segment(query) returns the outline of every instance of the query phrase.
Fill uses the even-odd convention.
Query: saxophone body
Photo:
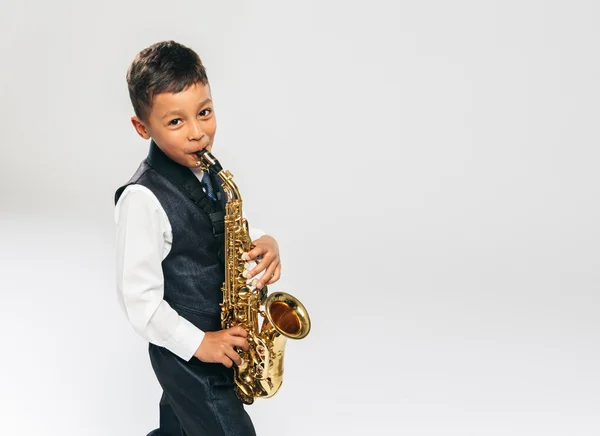
[[[250,346],[247,352],[236,348],[243,360],[241,365],[233,365],[236,396],[245,404],[252,404],[255,398],[268,398],[277,393],[283,381],[284,365],[284,353],[287,339],[302,339],[309,333],[311,323],[306,309],[298,299],[284,292],[275,292],[269,295],[265,286],[261,289],[257,289],[249,283],[243,275],[247,262],[241,259],[242,254],[253,248],[247,220],[243,217],[242,198],[230,172],[224,169],[209,151],[203,150],[198,154],[204,170],[208,170],[218,175],[222,183],[223,190],[227,198],[224,223],[225,229],[225,281],[222,286],[223,298],[221,305],[221,322],[223,330],[240,324],[248,333],[247,339]],[[259,314],[262,318],[262,324],[259,329]]]

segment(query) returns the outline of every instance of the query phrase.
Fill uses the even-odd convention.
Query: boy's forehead
[[[170,111],[179,109],[184,110],[187,108],[196,108],[198,105],[203,104],[208,100],[212,100],[209,86],[200,83],[196,83],[177,93],[165,92],[154,94],[152,100],[152,112],[161,117]]]

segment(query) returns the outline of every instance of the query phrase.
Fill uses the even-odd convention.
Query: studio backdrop
[[[591,1],[332,1],[111,1],[97,2],[4,0],[0,9],[0,229],[0,332],[0,433],[13,436],[142,436],[158,425],[159,386],[150,367],[146,343],[133,330],[118,305],[115,284],[114,190],[127,181],[147,153],[149,144],[135,134],[124,73],[137,52],[155,42],[172,39],[197,51],[208,71],[218,125],[213,152],[239,184],[249,222],[278,239],[283,278],[269,288],[298,296],[310,312],[313,330],[305,340],[287,343],[284,386],[273,399],[258,401],[248,409],[260,436],[387,434],[417,436],[596,435],[600,433],[600,302],[599,163],[600,75],[600,5]]]

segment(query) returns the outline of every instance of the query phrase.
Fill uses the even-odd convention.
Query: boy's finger
[[[268,255],[262,259],[253,269],[247,272],[246,277],[248,279],[253,277],[257,275],[271,264],[272,260],[273,260],[271,256]]]
[[[232,366],[232,361],[227,355],[223,355],[220,360],[220,364],[221,363],[228,368],[231,368]]]
[[[249,271],[253,269],[257,264],[257,262],[253,261],[247,261],[244,266],[245,269],[244,270],[242,273],[243,277],[248,278],[248,275]]]
[[[260,246],[257,246],[252,249],[246,253],[243,254],[242,257],[243,260],[252,260],[266,252],[266,248],[264,248]]]
[[[272,284],[279,280],[281,275],[281,263],[279,263],[276,268],[274,274],[271,279],[266,283],[268,284]]]
[[[242,361],[242,359],[240,355],[232,348],[226,348],[225,351],[225,355],[229,358],[237,365],[241,365]]]
[[[268,281],[274,276],[275,271],[278,265],[274,262],[270,264],[270,265],[266,270],[262,277],[258,280],[257,285],[256,284],[257,289],[261,289],[265,284]]]
[[[238,336],[247,337],[248,334],[246,330],[242,327],[238,325],[233,327],[232,327],[227,330],[230,335],[234,336]]]
[[[244,338],[240,337],[234,337],[232,343],[235,347],[238,347],[244,350],[244,351],[248,351],[249,347],[249,345],[248,341]]]

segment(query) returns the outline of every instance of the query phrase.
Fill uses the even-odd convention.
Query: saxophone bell
[[[295,297],[289,294],[282,292],[276,292],[269,295],[264,305],[266,316],[261,329],[261,333],[266,333],[270,331],[274,331],[287,338],[297,340],[302,339],[307,336],[310,331],[311,322],[307,311],[302,303]]]

